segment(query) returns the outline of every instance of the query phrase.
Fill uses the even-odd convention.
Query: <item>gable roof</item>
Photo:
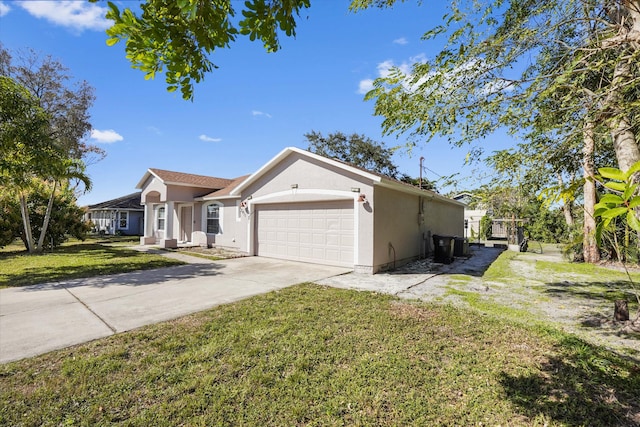
[[[235,188],[251,175],[245,175],[234,179],[230,184],[225,187],[221,189],[208,194],[195,200],[208,200],[226,198],[236,198],[240,196],[230,196],[231,191]]]
[[[230,195],[239,196],[243,190],[262,176],[290,154],[295,153],[308,157],[358,175],[363,177],[372,181],[373,185],[378,185],[400,191],[424,196],[460,206],[465,206],[460,202],[441,195],[433,191],[419,188],[407,183],[393,179],[385,175],[367,170],[335,159],[331,159],[296,147],[288,147],[284,149],[257,171],[231,190]]]
[[[137,192],[131,194],[107,201],[88,206],[87,208],[90,210],[111,209],[143,210],[143,206],[141,204],[141,192]]]
[[[232,179],[221,178],[201,175],[150,168],[137,185],[136,188],[141,189],[145,182],[150,176],[154,176],[167,185],[172,185],[196,187],[214,190],[222,189],[232,183]]]

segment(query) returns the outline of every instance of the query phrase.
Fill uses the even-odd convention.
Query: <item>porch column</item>
[[[153,205],[150,203],[146,203],[144,206],[143,235],[140,240],[140,244],[143,245],[155,244],[156,242],[155,236],[153,235],[154,221],[154,214]]]
[[[164,237],[161,241],[160,245],[164,248],[177,248],[177,240],[174,236],[174,218],[176,214],[175,210],[175,206],[173,201],[167,201],[165,205],[166,209],[165,210],[165,224]]]

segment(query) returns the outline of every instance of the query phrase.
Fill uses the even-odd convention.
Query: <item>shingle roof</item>
[[[245,175],[234,179],[233,178],[232,182],[228,185],[226,187],[203,196],[204,199],[208,199],[225,196],[228,196],[230,192],[242,182],[251,175]]]
[[[232,183],[232,179],[214,177],[163,170],[153,168],[149,170],[167,184],[181,184],[204,188],[215,189],[221,189]]]
[[[141,204],[141,192],[137,192],[131,194],[107,201],[92,205],[87,206],[89,210],[110,209],[120,209],[139,210],[143,210],[143,206]]]

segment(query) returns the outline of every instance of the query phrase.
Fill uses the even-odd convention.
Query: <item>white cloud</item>
[[[208,136],[205,134],[201,134],[199,137],[200,140],[207,142],[220,142],[223,140],[220,138],[215,138]]]
[[[102,130],[92,129],[90,137],[100,143],[111,143],[124,140],[124,138],[114,130]]]
[[[157,135],[163,135],[162,131],[154,126],[149,126],[148,125],[147,130]]]
[[[374,88],[373,84],[374,80],[372,79],[364,79],[359,82],[359,86],[358,91],[359,94],[365,94],[367,93]]]
[[[268,118],[272,118],[273,117],[269,114],[261,111],[253,110],[252,113],[253,116],[264,116]]]
[[[44,19],[55,24],[81,32],[85,30],[90,30],[101,31],[111,26],[111,22],[105,18],[107,8],[85,1],[57,1],[47,0],[45,1],[22,1],[18,3],[19,5],[34,17]]]
[[[12,9],[2,1],[0,1],[0,17],[4,16],[9,13],[9,11]]]
[[[418,54],[399,64],[397,64],[392,60],[386,60],[380,63],[376,66],[378,78],[385,78],[390,76],[394,69],[398,70],[408,78],[411,76],[412,67],[417,63],[422,63],[426,61],[426,55],[422,54]],[[365,94],[373,88],[373,79],[364,79],[360,81],[357,93],[361,94]]]
[[[404,45],[408,44],[408,42],[406,38],[403,37],[393,40],[394,45],[395,44]]]

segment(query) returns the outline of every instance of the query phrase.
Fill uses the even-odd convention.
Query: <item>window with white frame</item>
[[[121,229],[128,229],[129,212],[125,211],[123,212],[118,212],[118,228]]]
[[[166,211],[164,206],[162,206],[158,208],[157,213],[157,229],[160,230],[164,230],[165,228]]]
[[[206,206],[206,233],[211,234],[220,234],[220,206],[217,204],[211,204]]]

